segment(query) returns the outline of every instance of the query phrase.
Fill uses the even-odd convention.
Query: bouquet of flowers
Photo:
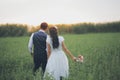
[[[78,55],[77,59],[75,60],[78,62],[83,62],[84,58],[82,55]]]

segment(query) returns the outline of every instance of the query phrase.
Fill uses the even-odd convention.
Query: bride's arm
[[[47,55],[48,59],[51,53],[51,48],[49,43],[47,43]]]
[[[70,56],[72,60],[76,61],[76,56],[75,58],[72,54],[67,48],[64,42],[62,42],[62,47],[65,53],[66,53]]]

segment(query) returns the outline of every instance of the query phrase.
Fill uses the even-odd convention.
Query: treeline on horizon
[[[58,28],[59,34],[78,34],[93,33],[100,33],[115,32],[120,32],[120,21],[115,21],[117,22],[100,23],[85,23],[69,24],[56,24],[56,25]],[[23,24],[11,24],[5,23],[7,24],[0,24],[0,37],[7,37],[22,36],[28,36],[32,34],[30,33],[32,33],[39,30],[40,26],[39,25],[37,26],[28,27],[30,26]],[[51,25],[52,24],[48,25],[51,26]]]

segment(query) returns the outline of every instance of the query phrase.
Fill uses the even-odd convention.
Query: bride
[[[57,27],[53,26],[52,28],[51,26],[49,30],[50,36],[48,36],[47,41],[48,59],[48,62],[46,68],[45,75],[44,73],[44,78],[47,76],[49,76],[53,78],[55,80],[62,80],[63,76],[65,78],[67,78],[69,74],[69,69],[68,60],[66,54],[70,56],[70,58],[74,61],[76,61],[76,56],[75,58],[67,48],[64,42],[64,38],[62,36],[58,36]]]

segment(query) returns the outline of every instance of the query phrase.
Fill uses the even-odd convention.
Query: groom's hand
[[[34,54],[35,53],[31,53],[32,58]]]

